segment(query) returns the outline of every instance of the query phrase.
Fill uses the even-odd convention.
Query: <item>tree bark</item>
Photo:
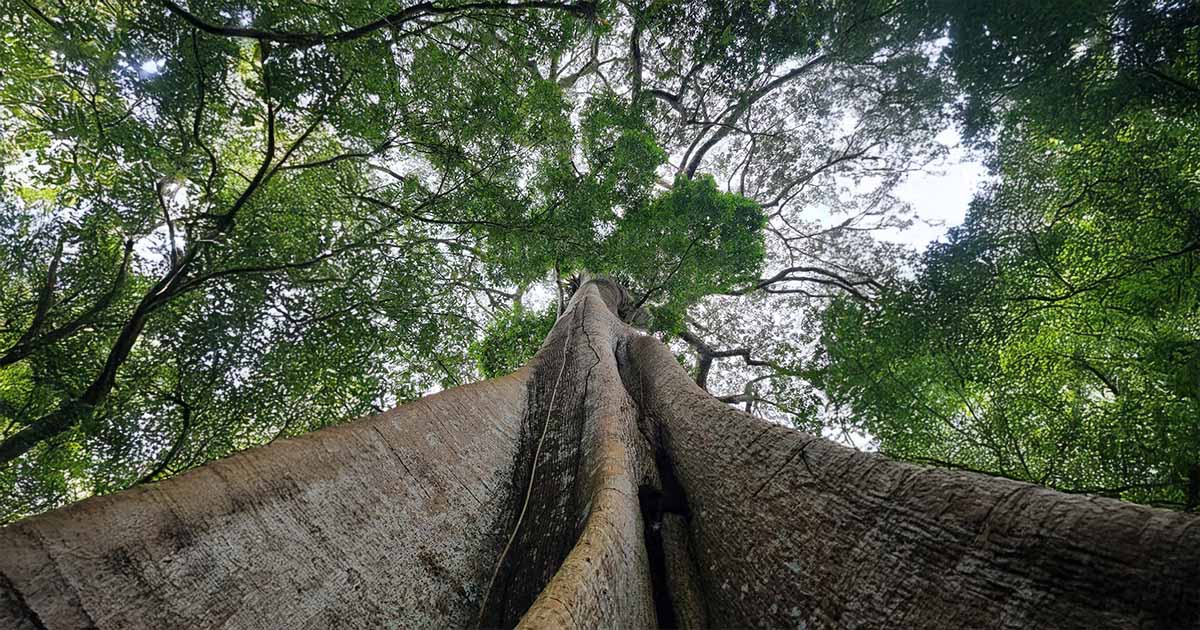
[[[0,529],[0,628],[56,628],[559,627],[656,627],[1172,628],[1200,626],[1200,517],[1099,498],[1062,494],[1029,484],[970,473],[898,463],[752,418],[717,401],[694,384],[665,347],[619,320],[627,296],[612,283],[598,279],[577,290],[535,359],[513,375],[446,391],[370,418],[248,451],[169,480],[78,503]]]

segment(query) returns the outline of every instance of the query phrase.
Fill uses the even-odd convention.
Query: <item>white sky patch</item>
[[[154,275],[162,271],[161,267],[167,264],[169,260],[167,245],[169,238],[167,226],[164,224],[135,240],[133,247],[135,269],[144,274]]]
[[[142,62],[140,66],[140,72],[143,77],[148,77],[160,74],[167,63],[165,59],[150,59]]]
[[[950,153],[943,159],[920,172],[910,174],[895,191],[897,197],[912,205],[918,219],[908,228],[903,230],[891,229],[878,234],[880,239],[910,245],[923,252],[931,242],[941,239],[949,228],[961,224],[965,217],[968,206],[979,186],[988,179],[987,169],[962,147],[957,129],[949,128],[937,135],[937,141],[948,147]]]
[[[526,308],[532,310],[540,310],[546,308],[557,301],[557,290],[553,282],[553,274],[551,274],[551,279],[546,282],[541,282],[535,283],[530,286],[522,297],[522,305]],[[567,281],[564,277],[564,283]]]
[[[834,442],[862,451],[873,452],[878,451],[878,440],[868,433],[856,430],[850,430],[832,426],[824,426],[821,431],[822,437]]]

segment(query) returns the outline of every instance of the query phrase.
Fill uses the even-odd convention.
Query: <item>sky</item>
[[[886,240],[908,244],[923,252],[928,244],[941,238],[949,228],[961,224],[976,189],[987,177],[987,169],[966,150],[960,146],[960,136],[954,128],[947,128],[936,139],[949,148],[949,153],[945,159],[921,172],[911,174],[896,192],[898,197],[912,205],[921,219],[904,231],[892,230],[880,236]]]

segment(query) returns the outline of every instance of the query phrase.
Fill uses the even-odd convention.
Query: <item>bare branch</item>
[[[173,270],[178,264],[178,254],[176,244],[176,233],[174,223],[170,215],[169,209],[163,196],[163,190],[166,184],[165,180],[158,182],[155,188],[156,196],[163,214],[168,232],[168,247],[170,266]]]
[[[707,379],[713,360],[721,358],[741,357],[747,366],[756,366],[777,367],[773,362],[753,359],[749,349],[743,348],[720,350],[714,348],[686,329],[679,333],[680,338],[691,345],[696,351],[699,359],[699,366],[696,381],[699,386],[707,391]]]
[[[720,124],[712,123],[705,126],[697,137],[697,141],[716,127],[716,130],[709,139],[698,147],[693,154],[690,148],[684,160],[686,167],[685,171],[688,177],[693,177],[707,151],[717,144],[731,133],[735,124],[752,105],[784,85],[832,59],[832,55],[827,53],[815,57],[804,64],[768,82],[758,89],[742,97],[736,106],[718,120]]]
[[[781,270],[772,277],[761,279],[751,286],[726,292],[725,295],[737,296],[745,295],[758,290],[771,293],[787,292],[786,290],[772,289],[773,285],[785,282],[808,282],[833,286],[846,292],[861,301],[870,301],[870,297],[859,288],[869,287],[875,290],[883,290],[883,285],[871,278],[864,276],[857,278],[848,277],[820,267],[804,266],[793,266]],[[795,274],[815,274],[815,276],[799,276]]]

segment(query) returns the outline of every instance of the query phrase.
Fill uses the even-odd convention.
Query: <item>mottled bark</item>
[[[488,561],[497,542],[492,527],[504,511],[523,404],[524,372],[438,394],[378,416],[248,451],[168,480],[92,499],[0,529],[0,592],[0,628],[379,628],[385,619],[394,627],[466,626],[474,623],[480,587],[491,567]]]
[[[715,400],[692,382],[663,345],[620,322],[630,304],[618,286],[599,280],[579,288],[533,362],[511,376],[447,391],[378,416],[240,454],[164,482],[86,501],[0,529],[0,628],[246,628],[512,626],[527,627],[677,627],[1170,628],[1200,626],[1200,517],[1075,495],[976,474],[897,463],[752,418]]]

